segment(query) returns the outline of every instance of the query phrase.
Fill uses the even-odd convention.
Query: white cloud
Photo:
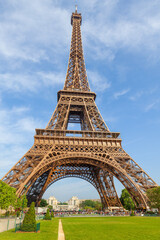
[[[122,1],[114,1],[113,5],[110,4],[109,15],[107,7],[104,3],[110,3],[110,1],[103,1],[102,0],[103,4],[99,4],[99,8],[94,10],[94,18],[92,14],[84,24],[84,30],[86,37],[88,40],[87,48],[90,46],[90,51],[95,52],[99,51],[101,54],[101,49],[105,48],[104,56],[107,49],[111,51],[111,55],[115,55],[117,51],[123,48],[123,51],[131,51],[133,52],[138,51],[142,53],[142,54],[147,53],[149,59],[151,53],[154,55],[159,56],[160,43],[158,39],[160,38],[160,16],[159,11],[156,10],[160,8],[160,1],[146,1],[142,0],[140,1],[134,1],[134,3],[128,3],[123,9],[120,5]]]
[[[114,98],[117,99],[122,96],[126,95],[130,90],[131,89],[124,89],[124,90],[114,93]]]
[[[42,126],[42,122],[37,119],[33,119],[35,118],[29,116],[29,113],[27,113],[27,117],[26,115],[26,111],[28,112],[29,110],[29,108],[23,107],[14,107],[11,109],[1,109],[0,112],[0,133],[1,131],[0,138],[0,143],[3,144],[22,144],[22,145],[26,143],[27,141],[27,136],[30,135],[31,131],[34,133],[34,129],[37,127],[41,127]]]
[[[118,117],[108,116],[106,117],[105,118],[105,122],[108,123],[113,123],[118,121]]]
[[[57,53],[63,52],[64,46],[68,46],[69,36],[68,32],[69,30],[69,25],[66,20],[70,17],[66,10],[59,7],[55,5],[53,1],[49,0],[34,0],[30,2],[26,5],[26,0],[15,0],[14,3],[8,0],[3,12],[1,16],[1,26],[0,31],[1,39],[0,50],[1,56],[14,59],[19,58],[22,60],[27,60],[35,62],[40,61],[40,59],[46,59],[50,56],[46,52],[49,48],[53,55]]]
[[[144,93],[144,91],[140,91],[138,92],[133,95],[129,97],[130,100],[135,101],[139,99]]]
[[[87,70],[88,77],[89,79],[89,83],[90,81],[92,86],[93,84],[93,88],[97,91],[104,91],[110,87],[111,85],[111,84],[108,80],[108,79],[100,75],[98,72],[94,71]]]
[[[158,99],[153,102],[149,104],[145,107],[145,111],[147,112],[153,109],[156,109],[158,106],[160,102],[160,100]]]
[[[28,151],[31,146],[33,143],[33,137],[35,129],[35,128],[39,128],[44,126],[44,124],[41,120],[37,119],[35,119],[29,115],[30,108],[26,107],[14,107],[9,109],[5,109],[1,106],[0,115],[0,163],[1,167],[0,178],[24,155],[26,151]]]
[[[1,78],[0,85],[1,91],[4,90],[2,91],[10,90],[14,92],[28,91],[32,91],[34,92],[40,89],[41,87],[46,86],[53,86],[53,87],[58,84],[62,84],[64,82],[65,78],[65,74],[61,73],[51,72],[35,72],[31,73],[6,73],[0,74],[0,80]]]
[[[155,54],[159,53],[160,21],[160,16],[159,12],[160,2],[158,1],[147,1],[142,0],[131,3],[125,4],[125,9],[120,6],[125,3],[122,3],[118,0],[102,0],[101,3],[96,0],[79,2],[82,18],[84,14],[83,29],[83,36],[89,53],[96,58],[106,58],[112,61],[118,49],[135,51],[135,50],[151,52]],[[71,27],[69,23],[70,21],[71,9],[66,10],[63,3],[49,0],[35,0],[31,1],[26,5],[26,0],[15,0],[13,4],[10,0],[6,0],[6,4],[2,11],[0,33],[1,37],[0,52],[2,56],[8,59],[20,59],[24,61],[29,61],[38,62],[42,60],[57,61],[57,58],[65,52],[69,50]],[[69,3],[65,4],[66,7]]]

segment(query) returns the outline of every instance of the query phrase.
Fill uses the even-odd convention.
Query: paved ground
[[[21,222],[20,221],[20,219],[16,219],[16,221],[15,218],[11,218],[7,219],[0,219],[0,232],[6,231],[10,229],[13,229],[15,227],[15,220],[16,222],[17,223]]]
[[[58,235],[58,240],[65,240],[65,236],[63,230],[62,224],[61,220],[59,220],[59,224]]]

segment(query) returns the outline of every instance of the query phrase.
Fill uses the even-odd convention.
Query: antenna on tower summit
[[[76,3],[75,7],[75,11],[77,14],[77,12],[78,7]]]

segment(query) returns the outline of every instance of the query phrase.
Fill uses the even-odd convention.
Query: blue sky
[[[82,35],[86,67],[91,90],[96,92],[97,96],[96,102],[103,117],[110,130],[121,133],[122,145],[126,152],[160,185],[159,171],[160,167],[159,149],[160,145],[159,137],[160,133],[160,39],[160,0],[138,0],[131,1],[123,0],[80,0],[78,4],[78,9],[82,14]],[[71,33],[70,17],[75,7],[75,0],[34,0],[26,2],[25,0],[0,0],[0,144],[0,178],[4,175],[22,156],[33,144],[34,128],[45,128],[57,104],[57,91],[63,88],[69,56]],[[52,194],[61,201],[67,200],[75,194],[80,198],[98,198],[97,192],[86,182],[79,179],[66,179],[53,184],[43,196],[47,198]],[[119,194],[122,186],[116,181]]]

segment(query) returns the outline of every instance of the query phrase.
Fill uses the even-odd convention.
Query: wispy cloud
[[[139,99],[144,93],[144,91],[140,91],[138,92],[133,95],[129,97],[130,100],[135,101]]]
[[[6,109],[1,106],[0,113],[0,157],[1,167],[0,178],[3,177],[3,172],[7,172],[24,154],[30,148],[33,143],[33,137],[35,129],[35,128],[42,127],[44,123],[43,122],[43,121],[39,119],[35,119],[31,116],[30,115],[30,109],[27,107],[14,107]]]
[[[94,18],[90,17],[85,24],[85,35],[87,35],[86,39],[88,39],[88,48],[90,45],[90,52],[92,47],[97,50],[99,47],[99,53],[104,45],[106,49],[111,50],[112,55],[115,55],[117,51],[121,50],[126,51],[135,52],[135,51],[148,54],[148,58],[150,58],[151,54],[158,56],[160,43],[158,40],[160,37],[160,16],[157,10],[160,6],[160,2],[156,1],[152,2],[142,0],[140,1],[134,1],[134,3],[128,3],[122,11],[122,7],[120,11],[121,12],[117,12],[120,7],[121,1],[113,1],[113,5],[110,1],[104,1],[100,8],[100,3],[98,7],[96,1],[93,10],[95,15]],[[109,6],[109,10],[108,12],[107,6]]]
[[[149,104],[145,107],[145,111],[147,112],[158,107],[159,106],[160,108],[160,100],[158,99],[153,102]]]
[[[126,89],[122,90],[118,92],[114,93],[114,95],[113,95],[115,99],[117,99],[122,96],[126,95],[130,90],[131,89]]]
[[[49,87],[47,86],[51,86],[53,87],[56,85],[62,84],[63,83],[66,75],[60,72],[56,73],[57,72],[33,72],[31,73],[6,73],[0,74],[0,80],[1,78],[0,85],[1,91],[12,90],[10,91],[17,92],[26,91],[30,91],[34,92],[38,90],[44,86]]]
[[[88,77],[90,82],[91,82],[91,84],[96,91],[104,91],[109,88],[110,88],[111,84],[108,80],[108,79],[102,76],[97,72],[95,71],[87,70]]]
[[[15,0],[14,4],[7,0],[4,8],[3,14],[1,14],[1,26],[0,30],[1,40],[0,50],[1,56],[14,59],[19,58],[22,60],[27,61],[25,60],[36,62],[49,57],[48,53],[46,54],[48,47],[52,53],[52,54],[61,53],[67,44],[69,40],[68,35],[69,27],[66,20],[70,18],[69,14],[66,10],[59,7],[50,0],[41,1],[43,0],[35,0],[30,2],[26,5],[26,0]]]

